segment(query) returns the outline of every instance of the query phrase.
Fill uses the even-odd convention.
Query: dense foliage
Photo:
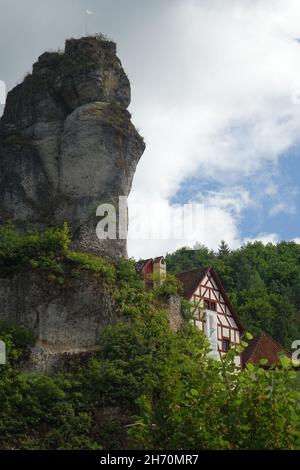
[[[265,245],[260,242],[249,243],[237,250],[231,252],[226,244],[222,242],[218,252],[216,253],[200,245],[193,250],[183,248],[167,256],[168,272],[175,273],[210,265],[216,268],[223,282],[225,288],[243,323],[248,330],[255,334],[263,330],[271,335],[289,349],[293,341],[300,338],[300,318],[296,315],[300,308],[300,245],[293,242],[282,242],[276,245],[270,244]]]
[[[270,371],[252,366],[237,374],[233,362],[235,351],[230,351],[221,363],[207,357],[208,347],[206,338],[187,321],[179,332],[171,331],[165,299],[177,286],[171,278],[164,287],[146,291],[132,261],[123,261],[113,264],[96,257],[70,252],[66,226],[63,231],[55,230],[37,237],[38,252],[24,248],[27,235],[17,238],[17,247],[10,241],[8,253],[2,243],[0,247],[10,269],[8,273],[2,263],[1,275],[10,275],[13,265],[10,261],[10,256],[18,260],[19,269],[47,270],[51,273],[59,268],[62,280],[75,271],[79,277],[83,269],[90,269],[108,285],[123,311],[127,321],[107,328],[99,339],[100,351],[80,365],[72,365],[50,377],[40,374],[30,375],[19,369],[35,339],[30,333],[10,324],[0,323],[0,339],[6,342],[8,353],[8,363],[0,368],[0,449],[145,449],[149,448],[160,449],[300,449],[300,394],[294,389],[295,373],[289,369],[288,358],[281,357],[281,368]],[[11,228],[6,236],[10,240],[14,236]],[[188,310],[185,302],[184,308],[188,319]],[[71,271],[65,268],[71,264]]]
[[[49,282],[56,282],[62,285],[70,276],[75,277],[80,276],[80,269],[87,269],[100,275],[103,279],[109,283],[113,283],[115,279],[115,270],[113,265],[102,258],[93,256],[87,253],[75,252],[70,249],[70,243],[69,230],[67,224],[60,228],[50,228],[44,232],[22,233],[18,233],[11,223],[0,228],[0,276],[6,276],[22,270],[35,269],[39,269],[48,272],[48,276]]]

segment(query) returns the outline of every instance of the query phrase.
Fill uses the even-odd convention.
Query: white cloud
[[[131,205],[128,247],[130,255],[139,258],[156,256],[173,251],[183,246],[193,247],[198,242],[204,244],[212,249],[216,249],[223,238],[231,248],[236,248],[241,245],[237,223],[241,213],[246,207],[250,207],[252,203],[248,192],[240,188],[233,188],[222,192],[207,191],[204,195],[200,195],[189,203],[195,210],[194,212],[188,211],[184,214],[181,206],[170,204],[166,199],[153,197],[152,199],[145,197],[142,201],[139,193],[133,192],[130,198]],[[183,226],[182,232],[177,230]],[[183,215],[185,215],[183,224]]]
[[[256,237],[252,238],[247,238],[243,239],[243,244],[245,244],[249,242],[252,242],[259,241],[266,245],[266,244],[270,243],[275,244],[280,243],[281,239],[279,235],[275,233],[262,233],[264,234],[260,234]],[[300,244],[300,236],[295,238],[291,240],[287,240],[289,241],[296,242],[294,243]]]
[[[269,243],[276,244],[280,242],[280,238],[278,234],[272,233],[261,233],[263,234],[259,234],[257,237],[251,238],[245,238],[243,241],[244,244],[251,242],[259,241],[266,245],[267,244]]]
[[[154,198],[159,206],[166,206],[187,178],[197,176],[200,181],[217,181],[221,188],[219,195],[215,194],[207,224],[210,228],[204,241],[212,247],[223,238],[235,245],[240,239],[238,224],[243,211],[249,204],[240,200],[240,210],[233,211],[228,201],[223,202],[223,191],[239,184],[244,177],[260,178],[266,164],[276,165],[281,155],[299,140],[300,106],[295,104],[295,90],[300,89],[300,44],[294,40],[299,33],[300,15],[300,3],[296,0],[253,1],[227,0],[187,0],[174,2],[166,17],[167,29],[153,29],[150,45],[141,44],[145,67],[132,70],[134,93],[133,107],[134,119],[146,137],[147,150],[138,167],[130,203]],[[145,252],[149,253],[152,245],[154,253],[175,247],[166,241],[145,246]],[[129,243],[130,254],[142,254],[143,249]],[[274,194],[275,184],[269,181],[268,186],[269,195]],[[277,235],[271,234],[267,238],[275,240]],[[285,209],[282,205],[273,211]],[[256,195],[248,195],[254,200]]]
[[[295,214],[296,212],[296,207],[293,205],[285,202],[281,202],[274,205],[273,206],[270,210],[270,215],[274,216],[280,214]]]
[[[265,192],[266,196],[268,196],[272,197],[277,195],[279,190],[278,185],[274,184],[274,182],[270,182],[272,183],[268,183],[265,188]]]

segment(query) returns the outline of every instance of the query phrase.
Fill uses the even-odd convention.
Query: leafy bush
[[[73,262],[78,265],[79,265],[84,269],[101,274],[103,278],[109,282],[113,282],[115,278],[115,271],[114,266],[106,261],[102,258],[97,256],[85,253],[70,251],[66,255],[66,259]]]
[[[236,373],[234,363],[235,351],[230,351],[221,362],[212,361],[207,355],[208,343],[205,336],[187,322],[178,334],[170,329],[166,310],[155,311],[148,303],[142,310],[137,309],[129,321],[107,328],[101,337],[99,353],[85,365],[70,372],[62,372],[51,377],[21,374],[15,368],[6,373],[1,367],[0,374],[0,448],[41,449],[146,449],[151,448],[161,450],[166,448],[187,449],[300,449],[300,394],[294,389],[295,373],[289,369],[287,358],[282,359],[282,369],[267,370],[250,365],[243,371]],[[139,295],[136,300],[140,306],[141,299]]]
[[[79,268],[91,271],[100,274],[108,283],[113,283],[115,279],[115,269],[113,265],[102,258],[91,254],[71,251],[70,246],[71,243],[67,224],[64,224],[62,228],[52,228],[42,232],[24,233],[17,232],[12,224],[8,224],[0,228],[0,274],[5,275],[24,269],[32,268],[50,271],[49,280],[54,282],[63,283],[66,269],[68,263],[74,265]],[[80,275],[79,270],[76,274]]]
[[[103,43],[107,43],[114,44],[114,41],[110,38],[102,33],[96,33],[94,36],[90,36],[96,39],[100,42]]]
[[[296,373],[290,370],[285,358],[282,363],[282,369],[266,370],[257,366],[249,365],[245,370],[235,373],[233,360],[236,353],[232,350],[222,362],[214,362],[203,356],[198,364],[193,360],[188,364],[186,359],[177,370],[173,367],[168,373],[164,370],[158,394],[142,394],[137,401],[139,412],[130,431],[131,447],[138,449],[209,449],[213,450],[262,449],[299,449],[300,442],[299,393],[293,390]]]
[[[168,274],[167,273],[166,278],[162,284],[158,286],[154,289],[155,294],[159,297],[168,297],[171,295],[176,295],[180,293],[181,291],[181,287],[179,282],[176,277]],[[154,280],[155,282],[155,277]]]
[[[52,261],[55,254],[68,250],[70,242],[68,228],[66,223],[62,229],[57,228],[49,229],[43,232],[37,232],[22,234],[17,232],[14,228],[12,224],[8,224],[0,228],[0,272],[5,273],[16,271],[25,266],[30,264],[38,266],[42,266],[50,260]]]
[[[8,364],[8,366],[15,366],[19,364],[23,359],[26,359],[30,351],[30,347],[34,346],[36,339],[32,332],[15,324],[11,322],[5,321],[0,321],[0,339],[5,343],[6,347],[6,353]]]

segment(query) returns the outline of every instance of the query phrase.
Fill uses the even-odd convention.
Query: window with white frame
[[[212,350],[212,352],[218,352],[217,333],[217,315],[213,312],[209,312],[209,310],[206,314],[205,333],[210,343],[210,346]]]

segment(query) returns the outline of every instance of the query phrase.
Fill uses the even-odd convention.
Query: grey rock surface
[[[30,330],[35,334],[39,344],[43,349],[57,353],[80,348],[89,348],[96,345],[103,330],[107,325],[111,325],[122,320],[122,316],[110,293],[106,289],[100,277],[96,273],[88,272],[83,273],[79,279],[75,278],[63,285],[54,284],[49,282],[47,273],[30,271],[15,274],[9,277],[0,278],[0,321],[8,321],[13,322]]]
[[[170,326],[173,331],[178,332],[182,327],[184,322],[181,309],[181,298],[177,295],[171,295],[168,300],[169,322]]]
[[[43,229],[51,225],[69,224],[75,248],[115,258],[126,256],[126,240],[99,240],[96,235],[96,208],[101,202],[117,204],[119,196],[128,196],[137,164],[145,148],[145,144],[133,125],[127,108],[130,103],[130,84],[117,56],[115,43],[94,37],[66,40],[65,52],[47,52],[41,55],[28,76],[8,94],[5,110],[0,122],[0,224],[12,219],[19,230]]]
[[[30,357],[20,366],[23,373],[39,373],[52,375],[60,371],[68,371],[73,369],[74,367],[83,366],[92,358],[96,356],[99,349],[99,347],[90,347],[73,349],[69,349],[65,351],[62,351],[58,349],[49,347],[50,346],[44,347],[42,344],[38,343],[31,351]]]

